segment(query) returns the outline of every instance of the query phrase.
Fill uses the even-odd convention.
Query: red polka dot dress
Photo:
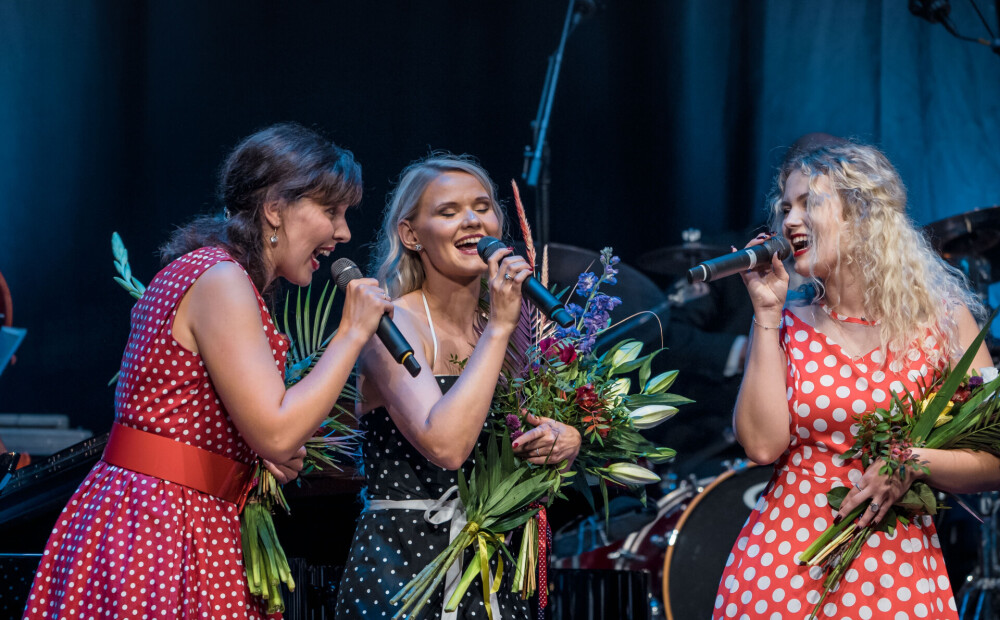
[[[858,359],[846,355],[839,345],[785,309],[780,337],[789,364],[786,379],[791,438],[789,448],[775,465],[775,473],[766,494],[761,497],[744,526],[727,561],[713,610],[713,619],[759,619],[776,620],[807,617],[822,596],[822,568],[801,566],[795,560],[807,546],[832,523],[834,513],[825,495],[833,487],[853,485],[863,474],[860,462],[839,457],[853,444],[855,428],[853,416],[890,403],[891,394],[917,388],[917,379],[934,372],[924,356],[914,352],[905,359],[890,357],[884,365],[878,349]],[[876,532],[867,542],[838,587],[829,594],[817,617],[856,620],[957,619],[955,602],[945,568],[935,527],[930,517],[919,517],[908,527],[897,527],[893,536]]]
[[[235,504],[185,486],[111,465],[102,460],[91,470],[60,515],[43,554],[26,607],[25,618],[250,619],[266,617],[248,591],[243,568],[238,510]],[[255,457],[222,407],[200,356],[179,345],[170,334],[177,307],[185,292],[206,269],[220,262],[234,260],[219,248],[203,248],[176,259],[158,274],[132,311],[130,337],[123,358],[115,399],[116,423],[165,437],[249,464]],[[272,347],[277,372],[283,372],[287,345],[271,322],[264,300],[257,294],[263,329]]]

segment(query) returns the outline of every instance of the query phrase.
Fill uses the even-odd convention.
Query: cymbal
[[[1000,204],[976,209],[942,219],[927,225],[923,228],[935,249],[946,259],[956,257],[983,254],[1000,244]]]
[[[704,244],[698,241],[684,243],[680,245],[664,247],[645,253],[637,259],[636,264],[646,272],[661,274],[681,274],[700,262],[726,253],[731,250],[727,247]]]

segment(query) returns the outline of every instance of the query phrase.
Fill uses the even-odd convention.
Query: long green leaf
[[[996,310],[986,323],[960,360],[950,373],[948,377],[942,385],[934,399],[920,416],[915,425],[911,434],[912,441],[918,444],[924,440],[932,429],[940,414],[952,397],[965,376],[982,343],[997,313]]]

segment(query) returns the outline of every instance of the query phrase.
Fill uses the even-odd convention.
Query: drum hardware
[[[734,461],[721,475],[705,477],[667,478],[669,491],[656,502],[657,513],[655,519],[623,539],[599,548],[590,548],[572,556],[554,557],[551,566],[558,568],[608,569],[620,571],[644,571],[650,573],[652,584],[649,600],[651,619],[709,617],[726,560],[751,508],[738,506],[740,502],[747,503],[749,494],[756,494],[765,488],[774,471],[769,467],[758,467],[747,461]],[[579,532],[579,541],[585,541],[589,534]],[[673,580],[666,579],[675,563]],[[588,536],[596,540],[595,532]]]
[[[639,257],[636,262],[641,269],[650,273],[670,275],[682,275],[691,267],[703,261],[727,252],[729,248],[722,246],[705,244],[701,240],[702,235],[700,229],[690,228],[682,231],[682,243],[678,245],[665,247],[648,252]]]
[[[1000,516],[1000,495],[997,491],[980,494],[980,514],[986,517],[980,527],[980,535],[979,564],[968,577],[956,596],[959,606],[959,620],[983,620],[995,617],[994,613],[1000,609],[1000,550],[997,545],[998,523]],[[975,606],[970,610],[970,604]]]
[[[659,548],[666,549],[671,544],[672,540],[669,540],[658,534],[650,537],[650,542]]]

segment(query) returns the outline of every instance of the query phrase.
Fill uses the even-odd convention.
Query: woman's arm
[[[520,315],[520,283],[532,274],[527,264],[521,257],[504,258],[510,251],[502,250],[490,258],[490,281],[491,317],[459,378],[444,396],[430,371],[413,378],[393,360],[380,342],[373,341],[366,347],[361,359],[363,381],[368,384],[367,393],[376,395],[377,400],[385,404],[393,421],[409,442],[429,461],[443,468],[457,470],[472,452],[486,419],[505,355],[507,343]],[[399,312],[395,321],[402,334],[412,343],[424,341],[411,313]],[[432,366],[426,358],[423,346],[416,346],[414,354],[422,367],[431,370]],[[509,273],[512,279],[503,278]]]
[[[762,465],[774,462],[787,448],[790,442],[789,421],[785,377],[787,372],[785,355],[781,346],[779,326],[788,284],[788,275],[781,261],[774,255],[770,268],[766,273],[752,272],[742,274],[755,309],[755,325],[751,328],[744,373],[734,411],[734,430],[736,437],[751,460]],[[747,246],[762,244],[765,239],[759,236]]]
[[[917,459],[926,463],[930,471],[927,481],[931,486],[947,492],[958,493],[973,493],[1000,489],[1000,460],[990,454],[968,450],[939,450],[922,449],[914,451]],[[967,350],[977,336],[981,328],[967,308],[963,307],[957,313],[956,319],[959,327],[959,338],[963,350]],[[984,342],[980,347],[972,363],[972,368],[983,368],[992,366],[992,359]]]
[[[344,308],[338,331],[310,373],[292,388],[285,390],[283,367],[276,368],[273,353],[263,330],[256,296],[242,269],[234,263],[222,262],[208,269],[191,287],[179,305],[173,328],[174,337],[183,345],[201,355],[216,390],[232,421],[250,447],[262,457],[276,463],[289,461],[331,411],[363,346],[375,329],[380,318],[391,306],[374,279],[355,280],[346,288]]]

